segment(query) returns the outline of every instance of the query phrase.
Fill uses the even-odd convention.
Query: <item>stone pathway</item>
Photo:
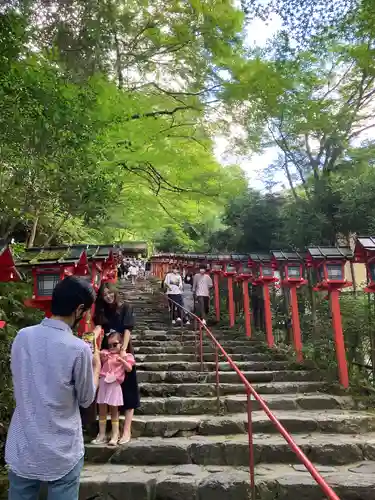
[[[246,500],[250,498],[249,482],[246,401],[242,384],[226,363],[220,364],[220,405],[218,413],[216,395],[214,354],[209,341],[204,344],[204,371],[200,373],[200,364],[196,357],[194,334],[188,331],[169,327],[159,303],[150,286],[139,284],[135,290],[126,284],[122,291],[133,303],[137,317],[137,327],[133,336],[137,362],[138,377],[142,398],[142,405],[134,421],[132,442],[118,449],[86,445],[86,463],[82,476],[80,498],[86,500]],[[354,401],[344,393],[330,394],[320,374],[308,367],[293,367],[279,354],[269,351],[264,344],[248,340],[232,331],[216,331],[217,337],[273,411],[342,500],[375,500],[375,413],[355,411]],[[258,500],[321,500],[325,497],[262,411],[255,411],[253,419],[257,496]]]

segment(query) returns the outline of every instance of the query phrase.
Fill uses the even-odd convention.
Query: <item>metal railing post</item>
[[[200,322],[199,327],[200,345],[200,371],[203,372],[203,336],[202,325]]]
[[[247,392],[247,404],[248,426],[248,433],[249,455],[249,468],[250,476],[251,498],[252,500],[256,500],[255,481],[255,471],[254,454],[253,433],[252,410],[252,406],[251,393],[249,389]]]
[[[216,377],[216,388],[217,408],[217,413],[219,416],[220,412],[220,383],[219,364],[219,357],[218,348],[219,347],[215,346],[215,357]]]

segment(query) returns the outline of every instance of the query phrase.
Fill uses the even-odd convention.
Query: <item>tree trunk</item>
[[[37,231],[38,221],[39,221],[39,217],[37,214],[34,219],[33,224],[28,242],[27,247],[28,248],[32,248],[34,245],[36,235]]]
[[[122,89],[124,85],[124,81],[122,71],[121,53],[120,46],[116,30],[114,36],[116,51],[116,66],[118,82],[118,89]]]

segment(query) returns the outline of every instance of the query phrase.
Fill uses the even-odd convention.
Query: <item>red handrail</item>
[[[341,500],[320,474],[311,462],[296,443],[289,433],[269,408],[264,400],[255,390],[233,360],[208,328],[197,315],[189,311],[172,300],[168,298],[169,301],[196,321],[199,325],[200,345],[200,359],[201,371],[203,371],[203,336],[202,331],[204,330],[215,346],[216,376],[216,388],[218,401],[220,396],[219,391],[219,359],[218,352],[220,351],[231,367],[237,374],[245,387],[247,395],[248,428],[249,444],[249,457],[250,479],[252,494],[252,499],[255,500],[255,484],[254,461],[252,422],[252,406],[251,395],[258,402],[260,406],[279,432],[284,438],[293,452],[294,452],[300,461],[306,468],[329,500]]]

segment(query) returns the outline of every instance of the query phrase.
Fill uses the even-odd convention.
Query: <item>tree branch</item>
[[[199,108],[193,106],[187,105],[185,106],[178,106],[171,110],[161,110],[152,112],[148,112],[143,114],[135,114],[130,117],[124,121],[138,120],[136,119],[148,118],[152,117],[155,118],[159,116],[172,116],[179,111],[195,110],[199,112]]]

